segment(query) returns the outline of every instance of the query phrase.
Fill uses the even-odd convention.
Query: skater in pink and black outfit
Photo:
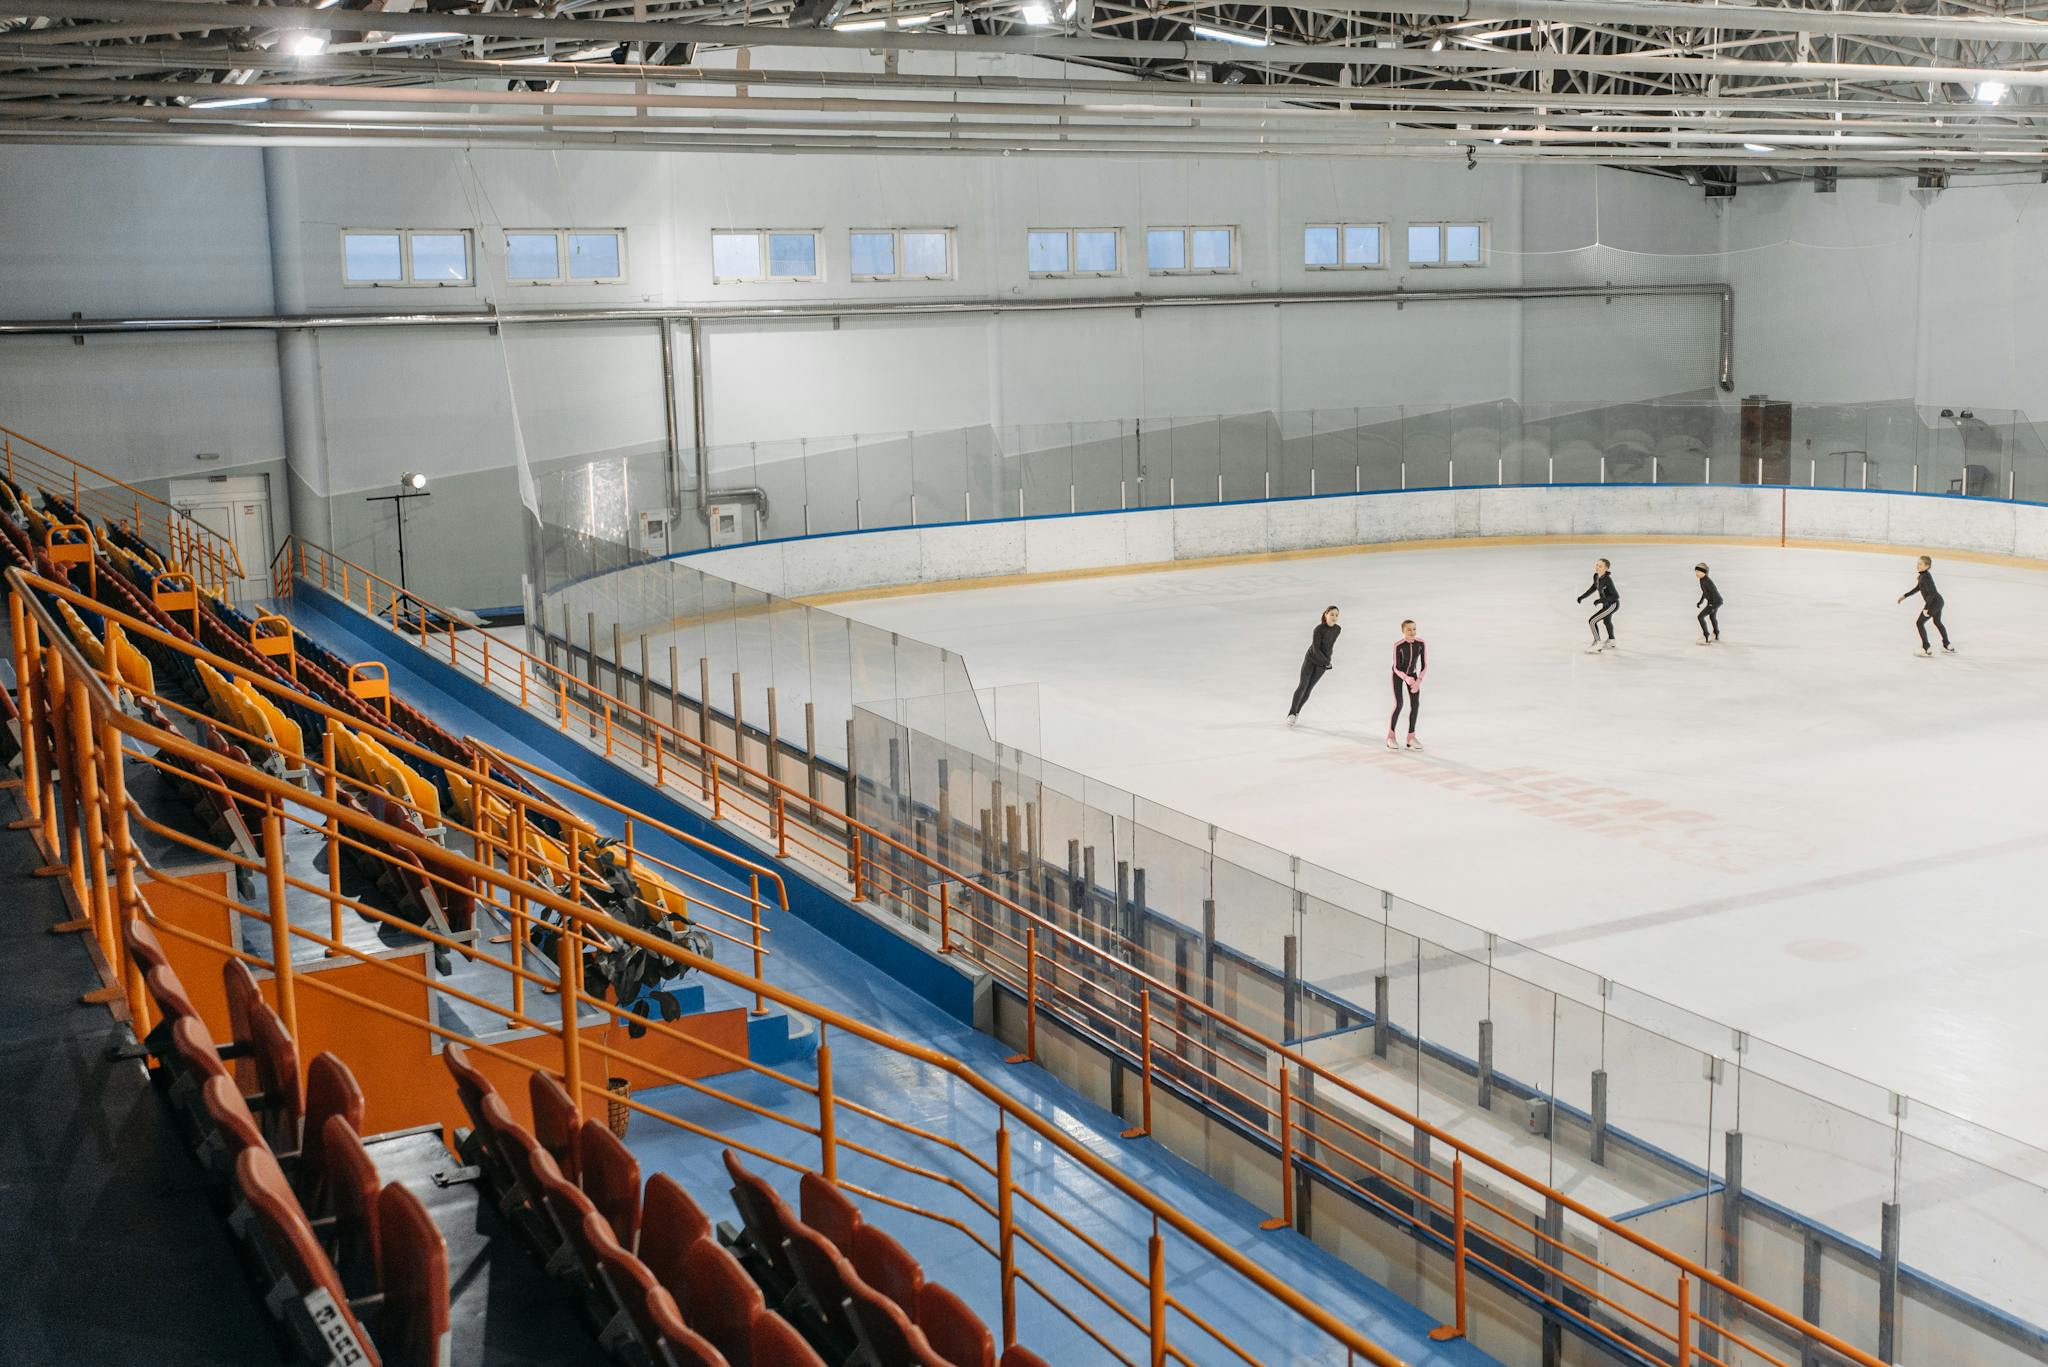
[[[1420,700],[1420,686],[1427,667],[1425,642],[1418,636],[1415,622],[1411,619],[1401,623],[1402,638],[1394,645],[1392,667],[1392,686],[1394,703],[1386,739],[1386,748],[1397,749],[1396,733],[1405,697],[1409,713],[1406,748],[1422,750],[1416,731]]]

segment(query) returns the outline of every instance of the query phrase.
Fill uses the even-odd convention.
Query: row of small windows
[[[470,230],[406,229],[351,229],[343,232],[344,283],[371,286],[464,286],[475,282],[473,243]],[[515,284],[618,284],[627,278],[624,229],[518,229],[504,232],[507,280]],[[712,232],[713,275],[717,283],[806,282],[823,279],[818,229],[749,229]],[[851,277],[856,281],[946,280],[955,274],[954,233],[950,228],[854,229],[849,236]],[[1027,271],[1036,278],[1103,277],[1125,273],[1123,230],[1118,228],[1030,229],[1026,236]],[[1145,269],[1151,275],[1229,274],[1238,270],[1238,230],[1233,226],[1149,227],[1143,234]],[[1302,264],[1309,270],[1372,270],[1388,266],[1385,224],[1331,223],[1304,226]],[[1477,267],[1487,262],[1487,233],[1483,223],[1434,222],[1406,224],[1405,259],[1410,267]]]

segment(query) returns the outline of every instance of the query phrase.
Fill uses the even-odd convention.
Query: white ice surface
[[[2048,572],[1947,561],[1935,565],[1960,655],[1916,659],[1911,606],[1892,601],[1913,579],[1911,560],[1893,555],[1694,544],[1450,548],[1237,565],[867,600],[837,610],[964,653],[977,687],[1039,682],[1045,757],[1513,939],[2018,1138],[2048,1143],[2048,1043],[2035,1027],[2048,955],[2048,828],[2041,799],[2048,788]],[[1401,617],[1415,616],[1431,649],[1418,754],[1383,749],[1391,649]],[[1282,716],[1317,612],[1333,601],[1346,611],[1336,661],[1294,730]],[[1611,557],[1622,597],[1619,652],[1587,657],[1580,592],[1597,554]],[[1727,599],[1720,647],[1695,645],[1693,562],[1705,557]]]

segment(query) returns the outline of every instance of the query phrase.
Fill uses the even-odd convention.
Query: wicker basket
[[[607,1126],[613,1134],[622,1140],[626,1137],[631,1110],[621,1098],[629,1096],[628,1080],[623,1078],[612,1077],[607,1080],[607,1089],[611,1096],[607,1104]]]

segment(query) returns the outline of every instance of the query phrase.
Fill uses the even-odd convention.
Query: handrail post
[[[507,862],[512,885],[509,891],[510,960],[513,967],[511,990],[513,1014],[522,1017],[525,1009],[524,953],[527,935],[527,900],[522,889],[527,885],[526,824],[527,801],[523,796],[515,796],[508,822],[510,847]]]
[[[1152,1110],[1152,1042],[1150,988],[1141,988],[1139,993],[1140,1017],[1139,1055],[1141,1078],[1141,1125],[1122,1131],[1122,1138],[1150,1137]]]
[[[1278,1088],[1278,1107],[1280,1152],[1281,1200],[1282,1212],[1280,1216],[1262,1222],[1261,1229],[1273,1230],[1293,1226],[1295,1217],[1293,1133],[1291,1119],[1291,1073],[1288,1060],[1283,1055]]]
[[[758,983],[764,980],[763,948],[762,943],[762,904],[760,890],[760,875],[750,874],[750,892],[753,959],[753,975]],[[765,999],[758,987],[755,993],[754,1015],[766,1015]]]
[[[710,786],[714,820],[722,820],[722,795],[718,768],[714,756],[711,761]]]
[[[116,941],[121,953],[118,960],[136,1039],[140,1040],[148,1031],[147,1009],[149,1000],[140,966],[128,949],[124,929],[139,904],[134,872],[138,859],[132,839],[128,813],[121,734],[110,720],[101,724],[101,753],[108,761],[105,791],[109,821],[116,894]]]
[[[490,645],[491,639],[487,631],[481,637],[482,673],[482,681],[485,687],[489,688],[491,683],[490,668]],[[451,657],[453,648],[451,638]]]
[[[784,859],[788,858],[787,837],[787,814],[786,795],[778,791],[776,795],[774,816],[777,845],[777,857]]]
[[[580,941],[571,918],[565,915],[562,920],[557,943],[558,991],[561,1008],[564,1084],[572,1099],[579,1117],[585,1114],[578,1026],[581,967]]]
[[[338,945],[343,941],[344,929],[341,890],[341,846],[339,817],[331,815],[326,823],[328,892],[331,914],[330,938]],[[330,804],[339,802],[334,733],[330,727],[323,732],[322,757],[323,769],[323,794]],[[328,949],[327,957],[339,956],[341,949]]]
[[[1006,1117],[999,1112],[996,1136],[996,1165],[1002,1345],[1005,1351],[1016,1342],[1016,1307],[1015,1284],[1016,1275],[1014,1207],[1012,1172],[1011,1139]]]
[[[83,829],[83,847],[85,855],[85,878],[81,891],[81,906],[100,944],[101,953],[108,965],[118,964],[121,950],[114,921],[106,873],[104,834],[98,778],[97,738],[91,719],[91,703],[83,678],[74,678],[70,685],[70,713],[75,773],[79,783],[80,824]],[[121,994],[116,990],[102,988],[86,993],[83,999],[88,1002],[108,1001]]]
[[[836,1182],[836,1108],[831,1058],[831,1046],[821,1042],[817,1051],[819,1118],[819,1133],[821,1145],[820,1174],[827,1182]],[[825,1026],[821,1021],[819,1026],[821,1035]]]
[[[1025,1051],[1006,1060],[1010,1063],[1037,1062],[1036,1029],[1038,1013],[1038,957],[1036,949],[1036,924],[1026,924],[1026,960],[1027,976],[1025,1041]]]
[[[1148,1248],[1148,1278],[1150,1309],[1150,1367],[1165,1367],[1167,1352],[1165,1272],[1164,1246],[1155,1213]]]
[[[850,832],[849,852],[850,875],[852,887],[851,900],[856,903],[863,901],[863,867],[861,833],[857,830]]]
[[[1691,1306],[1691,1280],[1688,1274],[1681,1273],[1677,1290],[1677,1320],[1676,1367],[1691,1367],[1693,1353],[1692,1336],[1693,1317]]]
[[[951,924],[950,881],[941,881],[939,888],[939,901],[941,940],[941,956],[951,953]],[[1031,949],[1031,941],[1035,934],[1035,927],[1027,927],[1027,954]]]
[[[1454,1262],[1454,1317],[1453,1324],[1432,1329],[1429,1336],[1436,1341],[1446,1341],[1465,1337],[1467,1333],[1467,1242],[1466,1191],[1463,1173],[1462,1154],[1454,1154],[1452,1177],[1452,1255]]]
[[[17,826],[31,831],[40,825],[46,795],[43,791],[43,775],[36,732],[39,712],[36,706],[27,637],[28,623],[20,594],[9,591],[8,598],[12,652],[17,685],[16,705],[21,732],[24,818]]]
[[[276,980],[280,1014],[292,1039],[301,1040],[297,1013],[294,970],[291,950],[282,823],[277,801],[266,798],[262,820],[262,835],[272,950],[272,968]]]

